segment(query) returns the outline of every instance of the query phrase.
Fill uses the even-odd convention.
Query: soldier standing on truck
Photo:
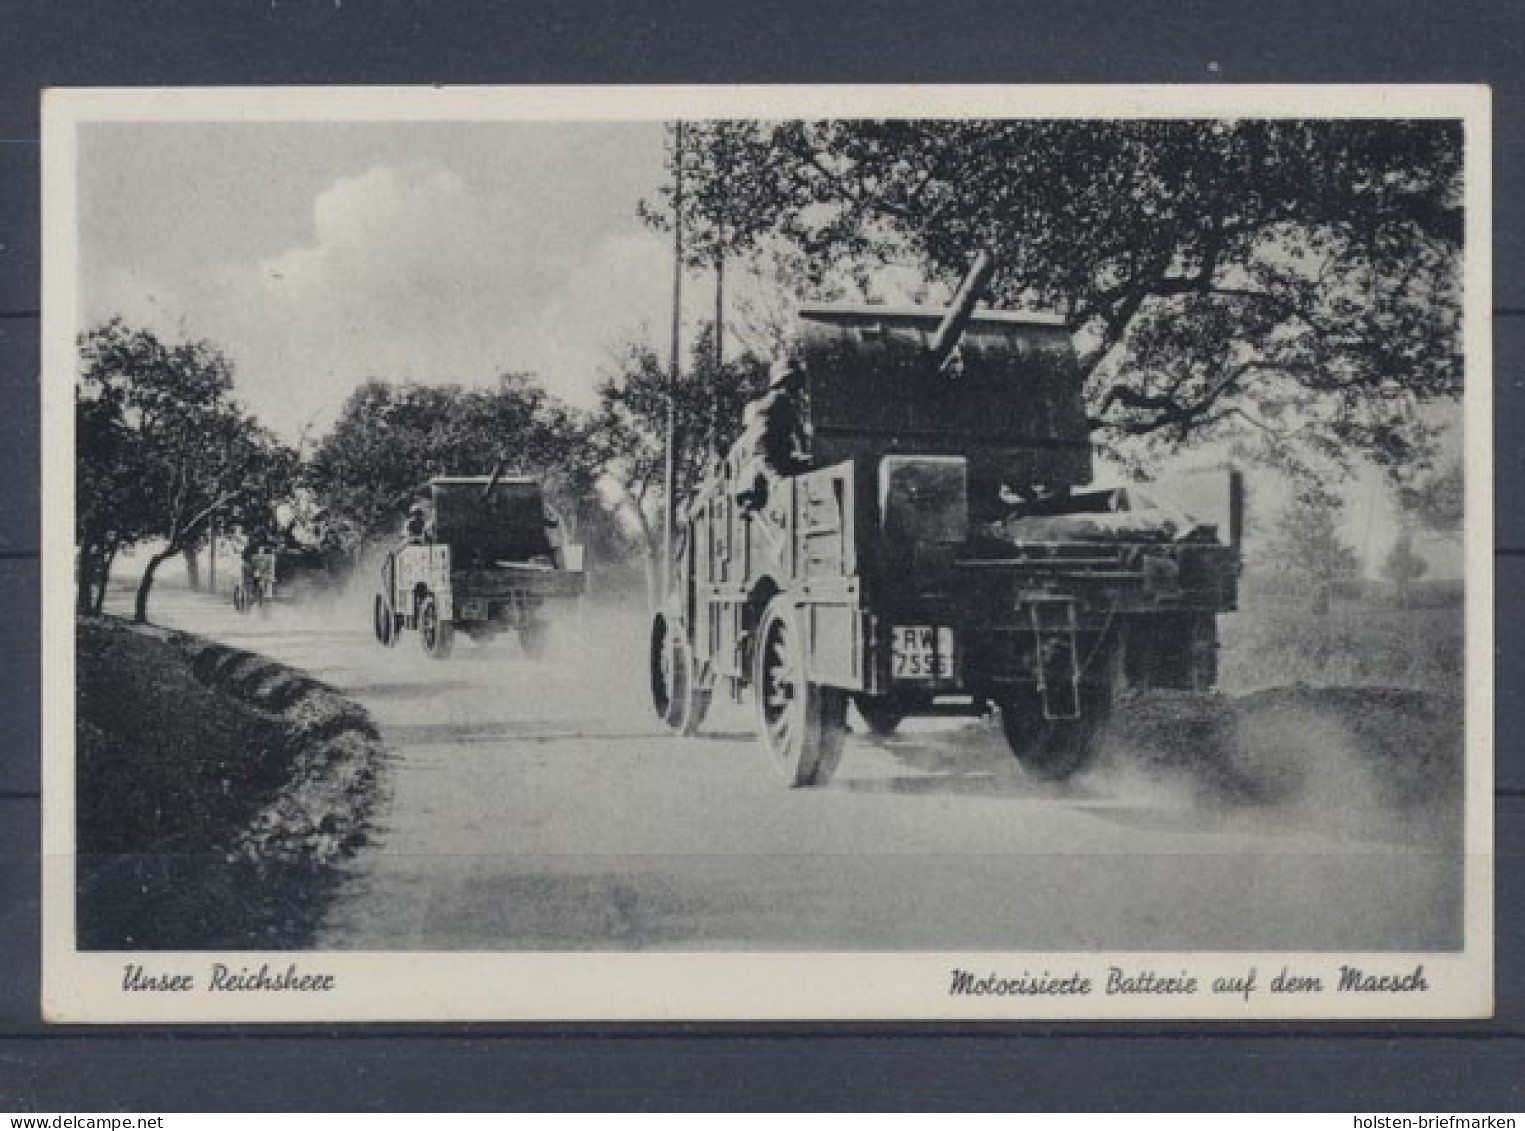
[[[434,520],[432,503],[426,500],[417,500],[409,509],[404,527],[403,544],[420,545],[433,541],[433,530]]]
[[[805,372],[796,359],[785,357],[775,361],[771,367],[768,392],[745,406],[743,428],[734,452],[736,465],[741,473],[738,480],[743,486],[736,496],[746,509],[758,509],[766,502],[769,478],[793,476],[809,468],[808,443],[799,397],[803,389]]]

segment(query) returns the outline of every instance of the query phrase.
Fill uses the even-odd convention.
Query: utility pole
[[[671,362],[666,410],[666,445],[664,467],[664,489],[662,557],[658,601],[664,601],[670,585],[671,559],[675,521],[677,462],[677,421],[676,398],[680,372],[681,291],[683,267],[683,124],[681,120],[675,124],[674,139],[674,229],[675,233],[671,338]]]
[[[724,250],[717,244],[715,259],[714,359],[715,377],[711,384],[708,406],[708,446],[714,454],[719,455],[719,404],[721,375],[724,362],[723,328],[724,310]]]

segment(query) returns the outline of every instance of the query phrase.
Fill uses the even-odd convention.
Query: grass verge
[[[184,634],[137,630],[110,618],[78,621],[76,806],[78,944],[81,949],[286,949],[309,944],[335,883],[335,863],[365,841],[368,821],[382,786],[382,749],[365,714],[318,683],[260,657],[223,648]]]

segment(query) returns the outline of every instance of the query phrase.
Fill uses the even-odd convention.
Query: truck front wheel
[[[840,762],[846,730],[847,692],[821,685],[810,680],[808,645],[797,611],[785,596],[776,597],[765,611],[756,639],[753,686],[760,738],[779,773],[791,787],[819,786],[828,783]]]
[[[430,594],[424,597],[420,605],[418,615],[418,626],[421,643],[424,651],[431,659],[444,660],[450,656],[453,645],[454,627],[451,623],[440,618],[438,605],[434,596]]]
[[[396,643],[398,636],[397,620],[389,602],[380,594],[376,594],[373,604],[373,628],[377,641],[384,646],[390,646]]]

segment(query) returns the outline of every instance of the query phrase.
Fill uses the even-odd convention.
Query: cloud
[[[632,214],[627,225],[585,231],[576,218],[548,210],[539,193],[486,193],[439,163],[378,166],[334,182],[313,199],[309,237],[252,263],[223,267],[195,302],[204,334],[226,344],[239,363],[241,389],[261,416],[286,435],[327,424],[351,388],[366,377],[484,385],[504,371],[532,371],[554,393],[576,404],[591,405],[594,387],[618,344],[643,333],[665,334],[671,283],[670,254],[664,241],[642,229]]]

